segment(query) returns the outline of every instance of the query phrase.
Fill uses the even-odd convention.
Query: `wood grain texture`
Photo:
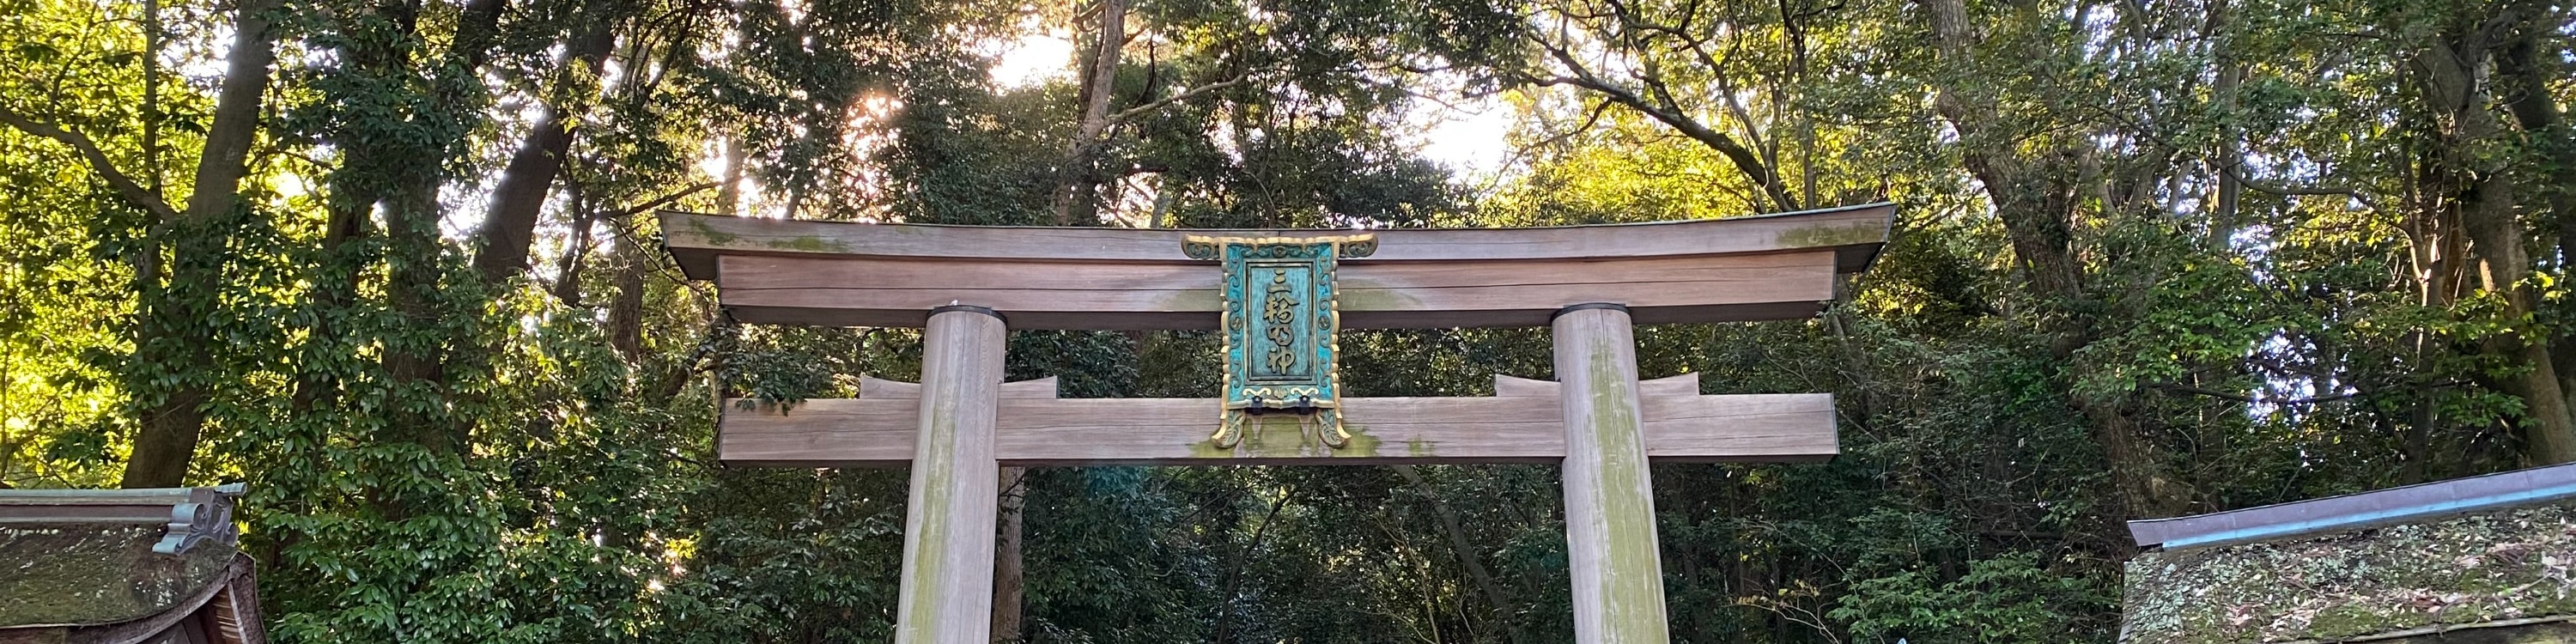
[[[1554,365],[1562,387],[1557,400],[1563,408],[1566,455],[1561,466],[1576,643],[1583,644],[1667,644],[1669,637],[1654,508],[1632,327],[1628,312],[1613,307],[1566,311],[1553,320]]]
[[[1840,453],[1831,394],[1741,394],[1684,396],[1652,395],[1641,397],[1646,455],[1654,463],[1778,462],[1820,462]]]
[[[1302,437],[1293,417],[1267,416],[1256,437],[1234,450],[1216,450],[1206,442],[1218,419],[1216,399],[1048,399],[1003,397],[999,402],[995,442],[996,458],[1006,465],[1169,465],[1465,463],[1556,463],[1565,456],[1562,408],[1550,395],[1483,398],[1345,398],[1345,418],[1363,450],[1325,451]],[[1647,453],[1655,462],[1817,462],[1838,454],[1830,394],[1701,395],[1676,393],[1675,379],[1660,379],[1643,399]],[[906,465],[912,457],[918,402],[907,399],[815,399],[785,410],[727,406],[719,439],[719,456],[731,466],[889,467]]]
[[[951,311],[931,316],[924,332],[923,382],[908,402],[914,406],[918,441],[914,441],[895,636],[896,644],[990,644],[999,467],[994,457],[994,434],[1006,336],[1002,320],[977,312]]]
[[[1178,256],[1182,237],[1189,234],[1266,237],[1349,234],[1349,230],[1207,230],[968,226],[826,222],[711,216],[664,211],[660,217],[665,247],[693,279],[720,279],[715,257],[726,255],[813,256],[864,256],[935,259],[1039,259],[1122,262],[1168,261]],[[1813,249],[1834,249],[1841,272],[1856,272],[1865,267],[1886,240],[1895,206],[1882,203],[1772,215],[1708,220],[1530,228],[1373,230],[1381,242],[1378,252],[1358,262],[1590,259],[1752,253]]]
[[[1216,328],[1215,312],[1122,313],[1106,316],[1094,312],[1036,311],[1012,311],[1009,315],[1013,328],[1097,330],[1206,330]],[[726,310],[742,323],[837,327],[857,326],[921,327],[923,312],[836,309],[828,308],[726,305]],[[1386,315],[1360,313],[1356,327],[1350,314],[1344,314],[1344,328],[1469,328],[1546,326],[1549,311],[1521,309],[1494,311],[1457,311],[1420,314],[1402,312]],[[1757,304],[1648,308],[1635,311],[1637,324],[1795,320],[1810,318],[1823,310],[1822,300]]]
[[[919,259],[915,258],[724,256],[720,295],[725,306],[742,322],[844,326],[919,326],[929,309],[957,302],[1003,311],[1014,329],[1213,329],[1222,306],[1221,275],[1213,263],[1184,261],[1108,262]],[[1645,323],[1791,319],[1810,316],[1834,296],[1835,255],[1829,249],[1751,254],[1585,260],[1459,260],[1447,262],[1345,262],[1337,273],[1338,302],[1344,328],[1430,328],[1544,325],[1552,312],[1571,304],[1601,301],[1623,302]]]
[[[1638,392],[1641,397],[1699,397],[1699,373],[1693,372],[1669,377],[1638,381]],[[1558,396],[1562,387],[1560,383],[1553,381],[1522,378],[1498,374],[1494,377],[1497,397],[1533,396],[1553,398]]]
[[[890,380],[862,375],[859,381],[859,397],[863,399],[919,399],[922,384]],[[1004,382],[998,384],[997,397],[1004,399],[1054,399],[1057,394],[1058,378],[1052,376],[1031,380]]]

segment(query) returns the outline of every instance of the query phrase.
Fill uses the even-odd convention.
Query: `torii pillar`
[[[1578,642],[1621,643],[1661,643],[1669,640],[1650,474],[1644,438],[1633,334],[1628,309],[1614,304],[1582,304],[1562,310],[1551,320],[1555,369],[1560,385],[1565,432],[1566,456],[1561,467],[1569,559],[1572,571],[1572,605]]]
[[[896,637],[896,642],[990,642],[990,619],[944,619],[948,613],[991,614],[999,465],[993,453],[1000,383],[1004,367],[1005,325],[999,314],[979,306],[946,306],[931,311],[924,332],[923,381],[918,400],[917,440],[912,461]]]

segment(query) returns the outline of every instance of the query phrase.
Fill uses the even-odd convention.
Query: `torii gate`
[[[1810,462],[1839,453],[1830,394],[1700,395],[1696,374],[1639,382],[1631,325],[1810,318],[1836,296],[1836,276],[1864,269],[1886,240],[1894,206],[1876,205],[1720,220],[1512,229],[1398,229],[1367,231],[1241,231],[862,224],[663,214],[665,246],[691,278],[716,282],[723,307],[747,323],[925,328],[922,384],[863,379],[858,399],[808,400],[788,412],[723,407],[717,447],[722,462],[758,466],[912,466],[895,642],[906,644],[987,644],[990,629],[998,470],[1003,465],[1341,465],[1424,463],[1561,463],[1578,643],[1661,643],[1669,641],[1648,462]],[[1219,399],[1056,399],[1053,380],[1001,383],[1006,328],[1117,330],[1226,329],[1229,334],[1229,390]],[[1331,333],[1340,328],[1552,327],[1557,383],[1497,376],[1495,398],[1340,398],[1333,385]],[[1278,362],[1259,367],[1247,344],[1262,342]],[[1251,385],[1300,379],[1306,386],[1273,389]],[[1278,249],[1248,260],[1233,247]],[[1269,310],[1251,308],[1266,285]]]

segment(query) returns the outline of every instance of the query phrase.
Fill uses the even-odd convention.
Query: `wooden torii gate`
[[[666,248],[691,278],[716,282],[723,307],[746,323],[925,328],[922,384],[862,379],[859,399],[808,400],[787,411],[724,405],[717,448],[722,461],[740,466],[911,466],[896,643],[986,644],[990,628],[998,472],[1000,466],[1483,463],[1558,463],[1562,471],[1578,643],[1668,642],[1648,462],[1807,462],[1838,454],[1830,394],[1700,395],[1697,375],[1639,381],[1632,324],[1806,319],[1835,297],[1837,275],[1864,269],[1886,240],[1894,206],[1874,205],[1734,219],[1516,229],[1398,229],[1367,231],[1236,231],[857,224],[663,214]],[[1215,429],[1244,403],[1217,399],[1056,399],[1053,380],[1001,383],[1006,329],[1174,330],[1240,327],[1223,271],[1182,248],[1215,239],[1276,244],[1353,238],[1369,232],[1375,245],[1322,270],[1325,342],[1334,328],[1552,327],[1556,383],[1499,376],[1491,398],[1337,398],[1328,384],[1318,397],[1336,413],[1347,440],[1314,429],[1310,415],[1249,415],[1232,439]]]

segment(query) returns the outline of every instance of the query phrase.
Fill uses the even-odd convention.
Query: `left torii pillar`
[[[917,441],[912,465],[895,644],[986,644],[990,642],[999,466],[994,449],[999,384],[1003,376],[1006,325],[998,313],[982,307],[951,305],[931,310],[925,330]]]

